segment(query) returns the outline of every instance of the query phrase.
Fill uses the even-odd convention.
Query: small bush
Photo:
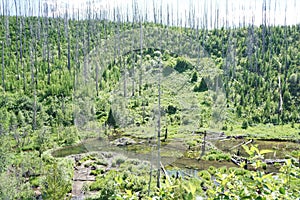
[[[181,57],[178,57],[176,60],[176,64],[174,68],[174,69],[180,73],[184,72],[193,68],[192,64],[188,61],[185,59]]]
[[[176,113],[177,109],[176,107],[172,105],[168,105],[166,112],[170,115],[172,115]]]
[[[242,128],[241,126],[242,129],[247,129],[248,127],[248,123],[245,119],[242,124]]]
[[[223,131],[224,129],[224,131],[228,130],[227,124],[224,124],[222,128]]]
[[[116,164],[119,165],[125,162],[125,159],[122,157],[120,157],[116,159]]]
[[[91,169],[90,175],[97,176],[105,173],[105,170],[101,168],[100,169],[92,170]]]
[[[95,162],[95,164],[100,165],[107,166],[108,164],[109,163],[105,160],[99,159]]]
[[[198,73],[195,71],[194,71],[191,78],[191,83],[197,82],[198,80]]]
[[[227,167],[223,166],[225,167],[222,167],[219,169],[220,173],[224,174],[227,173],[228,170]]]
[[[214,166],[210,166],[208,169],[208,172],[211,174],[215,174],[216,172],[216,168]]]
[[[209,172],[207,170],[203,170],[199,172],[198,175],[200,177],[208,181],[212,180],[211,179],[211,176]]]
[[[81,164],[82,163],[88,160],[96,160],[96,157],[92,155],[86,155],[88,156],[84,156],[84,157],[80,159]]]
[[[208,91],[208,87],[204,79],[201,79],[201,80],[200,84],[196,84],[194,87],[194,92],[203,92]]]
[[[101,154],[106,158],[112,158],[113,157],[113,153],[109,152],[105,152]]]
[[[36,187],[40,186],[40,182],[41,183],[39,178],[37,177],[32,177],[32,179],[31,177],[29,181],[32,187]]]

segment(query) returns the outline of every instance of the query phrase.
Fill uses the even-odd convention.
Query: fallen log
[[[279,163],[285,163],[287,159],[276,159],[274,160],[270,159],[266,159],[262,162],[265,162],[267,164],[274,165],[272,164]]]
[[[232,157],[231,156],[231,161],[235,164],[240,167],[240,164],[237,159],[235,159]]]
[[[97,179],[93,178],[73,178],[75,179],[71,179],[76,182],[77,181],[83,182],[88,181],[94,181]]]
[[[287,159],[265,159],[263,160],[262,161],[262,162],[268,164],[268,165],[272,165],[276,163],[281,163],[279,164],[285,163]],[[240,166],[240,163],[244,162],[246,159],[242,157],[236,156],[238,155],[234,155],[231,157],[231,161],[238,166]]]
[[[223,136],[225,137],[217,137],[213,138],[211,137],[207,137],[207,140],[230,140],[226,137],[228,136]]]
[[[165,175],[169,183],[172,185],[172,182],[169,176],[162,163],[163,162],[160,162],[161,168]]]
[[[253,139],[249,140],[249,141],[245,143],[246,142],[239,143],[241,144],[236,145],[229,149],[230,150],[232,150],[243,145],[247,145],[253,142]]]

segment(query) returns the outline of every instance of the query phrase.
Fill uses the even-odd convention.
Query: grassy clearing
[[[282,125],[264,124],[260,124],[255,126],[251,126],[246,129],[243,129],[239,126],[233,126],[232,129],[225,132],[228,135],[247,135],[247,136],[252,138],[269,139],[277,139],[288,140],[292,140],[297,141],[295,140],[300,140],[300,124],[298,123],[296,124],[295,124],[293,129],[292,124]]]
[[[69,155],[85,153],[88,152],[88,151],[84,145],[80,144],[78,145],[73,146],[65,147],[56,151],[52,152],[52,156],[55,157],[64,157]]]

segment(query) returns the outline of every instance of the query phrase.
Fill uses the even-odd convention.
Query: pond
[[[150,142],[146,140],[140,140],[136,143],[131,145],[119,146],[112,145],[110,141],[101,137],[100,139],[89,139],[77,145],[66,147],[53,151],[52,155],[55,157],[64,157],[75,154],[79,154],[94,151],[102,151],[109,152],[109,151],[122,154],[129,158],[143,160],[151,162],[156,166],[157,152],[155,144],[155,141]],[[210,161],[193,159],[185,156],[188,148],[181,139],[174,139],[168,142],[162,143],[161,152],[161,160],[164,166],[169,168],[192,169],[200,170],[207,169],[211,166],[218,168],[223,166],[230,167],[236,166],[235,164],[229,161]],[[299,144],[294,142],[286,141],[258,140],[253,140],[251,144],[257,144],[260,149],[267,149],[274,150],[274,152],[266,154],[264,158],[271,159],[281,159],[286,157],[294,151],[300,151]],[[247,156],[240,144],[248,143],[250,139],[239,139],[229,138],[231,139],[215,140],[211,141],[218,149],[235,155],[239,151],[240,156]],[[267,170],[276,171],[276,168],[272,167]]]
[[[300,144],[295,142],[290,141],[276,140],[271,140],[249,139],[239,139],[229,138],[231,139],[219,140],[213,141],[214,145],[219,149],[225,152],[227,152],[231,154],[238,154],[245,157],[248,156],[241,145],[242,144],[248,143],[252,140],[251,144],[256,145],[258,145],[258,149],[261,150],[266,149],[274,151],[272,153],[268,153],[264,155],[265,159],[282,159],[286,158],[290,155],[291,155],[293,151],[300,151]]]

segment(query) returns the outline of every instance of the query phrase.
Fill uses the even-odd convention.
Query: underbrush
[[[198,199],[285,199],[290,200],[299,199],[300,189],[300,169],[296,159],[288,159],[280,168],[278,173],[270,173],[264,172],[261,168],[264,164],[261,159],[265,151],[260,151],[252,146],[249,150],[249,159],[253,168],[256,169],[251,171],[244,169],[246,163],[242,163],[241,167],[234,167],[230,168],[224,167],[218,168],[210,167],[206,170],[199,171],[196,177],[185,178],[181,177],[169,177],[163,176],[160,182],[162,187],[156,188],[156,170],[152,170],[151,183],[149,174],[150,170],[148,163],[135,160],[127,160],[121,164],[117,171],[113,170],[97,176],[96,181],[89,186],[89,191],[97,191],[96,195],[86,198],[90,200],[119,199],[183,199],[187,200]],[[220,152],[212,152],[208,156],[217,154]]]

